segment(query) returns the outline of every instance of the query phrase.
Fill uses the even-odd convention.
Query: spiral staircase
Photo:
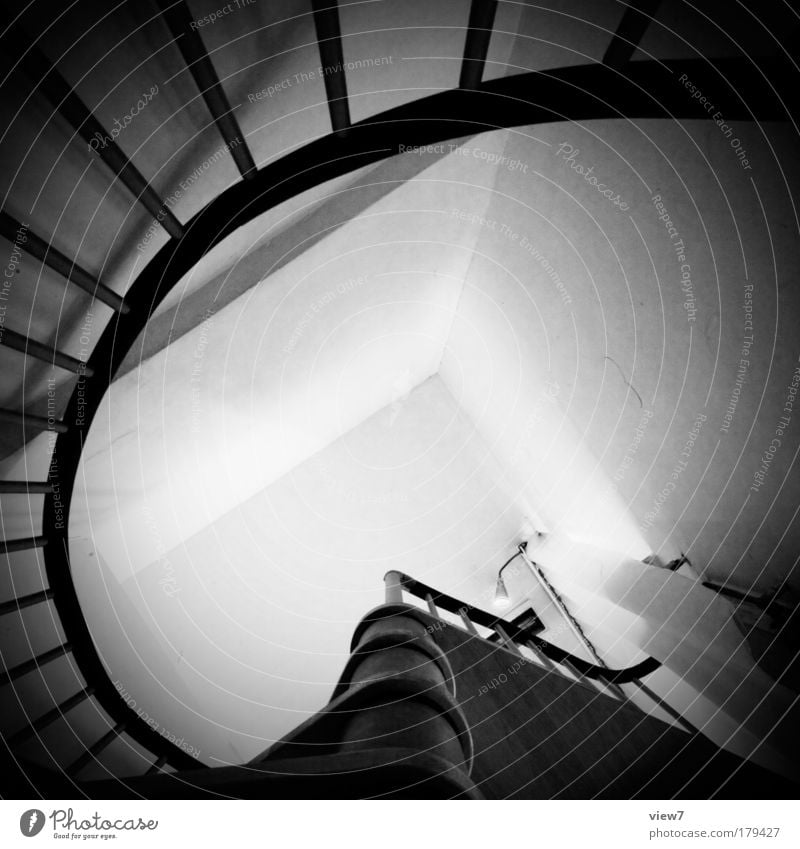
[[[117,16],[93,3],[77,3],[69,12],[99,42],[118,43],[138,81],[147,76],[147,56],[138,35],[146,28],[151,49],[169,58],[180,81],[179,130],[198,122],[174,160],[162,164],[141,148],[126,153],[101,116],[125,111],[113,88],[103,100],[75,72],[71,59],[57,50],[61,11],[45,3],[3,9],[3,89],[10,119],[2,139],[4,176],[0,231],[8,261],[1,333],[5,401],[0,416],[5,455],[26,446],[25,459],[12,478],[0,481],[3,515],[2,673],[0,677],[7,794],[25,797],[94,795],[92,780],[210,770],[153,728],[128,703],[111,681],[89,630],[71,576],[68,525],[72,487],[93,415],[124,359],[170,288],[216,245],[256,216],[317,185],[396,155],[404,146],[437,144],[493,129],[603,118],[711,119],[676,80],[686,73],[731,120],[793,121],[798,112],[789,55],[783,48],[753,64],[748,56],[686,60],[631,59],[659,4],[651,0],[628,3],[600,58],[573,66],[486,79],[485,66],[498,4],[489,0],[472,0],[465,20],[453,23],[464,36],[457,86],[427,93],[354,122],[338,5],[330,0],[297,4],[293,18],[312,27],[319,66],[323,67],[327,131],[265,162],[242,125],[271,122],[271,99],[252,100],[242,109],[232,108],[232,81],[206,43],[210,28],[195,25],[206,9],[184,1],[155,3],[124,3]],[[541,640],[532,646],[513,624],[482,613],[481,633],[465,618],[465,633],[526,657],[554,675],[598,689],[603,699],[624,699],[620,684],[643,686],[658,663],[616,672],[580,660]],[[67,141],[52,158],[48,178],[36,167],[43,187],[36,191],[24,169],[39,136],[14,136],[23,109],[41,117],[39,134],[56,132]],[[209,197],[209,188],[180,190],[177,160],[185,173],[203,164],[203,153],[221,151],[236,177]],[[122,199],[123,218],[107,222],[95,213],[109,198]],[[280,47],[268,27],[256,39],[256,49],[269,56]],[[134,245],[146,227],[153,233],[143,268]],[[446,595],[417,586],[432,616]],[[50,195],[47,179],[58,171],[75,175]],[[57,757],[47,740],[67,740]],[[134,794],[147,795],[147,785],[133,783]],[[230,795],[217,785],[211,795]]]

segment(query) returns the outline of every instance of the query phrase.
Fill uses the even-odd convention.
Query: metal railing
[[[635,704],[621,685],[629,685],[650,703],[664,711],[680,728],[691,734],[700,733],[675,708],[663,699],[640,679],[660,669],[661,664],[657,659],[650,657],[630,667],[617,669],[584,660],[538,636],[538,629],[523,627],[453,597],[399,571],[391,570],[384,577],[386,604],[404,604],[404,592],[425,602],[431,616],[441,620],[439,609],[458,615],[465,629],[476,639],[484,639],[540,666],[547,671],[557,673],[568,679],[586,684],[609,696]],[[486,629],[491,633],[482,637],[476,626]]]
[[[153,731],[117,694],[96,652],[71,579],[65,521],[55,522],[55,488],[59,486],[67,519],[71,487],[91,420],[125,353],[169,289],[164,276],[175,282],[207,252],[242,224],[308,188],[399,153],[398,138],[409,146],[454,139],[473,133],[546,121],[612,117],[708,117],[672,82],[685,65],[710,93],[721,86],[716,70],[705,62],[637,62],[628,82],[618,71],[643,31],[643,16],[631,15],[614,41],[627,45],[606,58],[607,68],[592,66],[516,75],[485,82],[482,74],[497,4],[492,0],[473,0],[459,88],[426,97],[351,125],[344,69],[325,76],[333,132],[262,168],[255,166],[242,131],[232,116],[221,85],[199,35],[185,38],[181,50],[223,139],[238,142],[229,148],[243,179],[210,202],[190,222],[179,222],[141,173],[112,141],[96,152],[108,170],[164,228],[171,238],[131,286],[124,299],[52,245],[46,234],[34,232],[4,210],[0,210],[0,234],[59,274],[64,280],[112,308],[115,315],[86,362],[7,328],[0,335],[0,345],[78,374],[87,384],[80,400],[74,392],[62,420],[33,415],[22,410],[0,409],[0,422],[18,425],[26,437],[36,430],[57,434],[52,458],[59,461],[46,481],[0,480],[0,494],[44,495],[42,534],[0,541],[0,554],[44,547],[50,587],[5,601],[0,607],[0,617],[51,601],[67,636],[62,644],[0,671],[0,687],[69,653],[89,684],[7,739],[12,745],[39,733],[88,698],[96,698],[114,721],[68,770],[76,775],[124,730],[153,755],[149,773],[168,766],[197,768],[197,761]],[[651,658],[627,669],[609,669],[578,658],[519,626],[462,603],[402,573],[388,573],[387,597],[402,599],[403,590],[425,600],[433,616],[440,608],[459,615],[466,629],[478,638],[477,625],[490,629],[494,640],[511,651],[527,650],[553,668],[605,686],[631,684],[649,692],[639,679],[660,665]],[[34,77],[38,90],[74,129],[76,139],[105,135],[101,124],[47,58],[9,19],[4,38],[11,63]],[[726,77],[739,80],[735,97],[724,89],[714,97],[729,118],[783,118],[780,106],[769,94],[757,98],[760,82],[745,63],[725,59]],[[337,3],[312,4],[322,65],[334,67],[342,52]],[[160,4],[173,31],[192,18],[185,3]],[[80,401],[80,427],[75,416]]]

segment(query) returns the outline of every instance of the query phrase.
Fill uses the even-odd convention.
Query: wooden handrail
[[[437,607],[463,617],[468,617],[471,622],[500,634],[500,628],[511,640],[539,651],[549,659],[558,663],[567,662],[583,676],[612,684],[632,683],[653,672],[661,666],[661,662],[651,657],[633,666],[621,669],[613,669],[588,662],[535,635],[529,628],[521,628],[513,622],[509,621],[466,603],[431,587],[401,572],[392,570],[383,577],[387,587],[387,603],[398,603],[388,601],[389,584],[398,584],[411,595],[425,601],[430,597]]]

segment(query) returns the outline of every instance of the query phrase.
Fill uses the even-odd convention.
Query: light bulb
[[[494,605],[498,607],[507,607],[510,602],[508,591],[502,578],[498,577],[494,601]]]

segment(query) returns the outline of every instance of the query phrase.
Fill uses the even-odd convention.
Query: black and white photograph
[[[432,839],[617,844],[800,846],[794,808],[800,789],[800,8],[787,0],[1,0],[0,30],[0,844],[24,846],[27,839],[118,839],[167,846],[277,839],[263,818],[292,816],[291,839],[316,845],[336,821],[365,847],[436,819]],[[524,800],[526,806],[468,806],[456,817],[420,802]]]

